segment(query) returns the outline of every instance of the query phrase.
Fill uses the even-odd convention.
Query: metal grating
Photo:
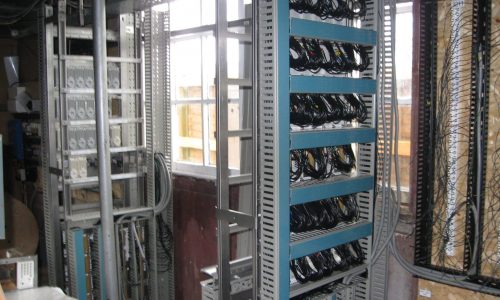
[[[146,12],[145,27],[145,41],[146,79],[146,88],[151,98],[150,103],[146,109],[151,115],[151,122],[146,131],[152,135],[148,138],[153,141],[152,148],[153,153],[158,152],[163,153],[167,161],[167,165],[171,169],[172,165],[171,148],[170,144],[171,138],[170,88],[170,47],[169,11],[165,12],[158,12],[154,10],[149,10]],[[169,297],[169,299],[174,299],[174,292],[173,261],[172,262],[172,268],[165,274],[158,273],[158,280],[168,282],[160,287],[159,298]],[[167,225],[173,229],[173,204],[171,201],[166,212]],[[154,178],[152,183],[154,186]]]
[[[392,89],[392,82],[393,78],[392,69],[393,57],[391,48],[392,44],[391,31],[391,21],[390,8],[385,1],[380,1],[377,10],[381,12],[377,21],[377,26],[380,31],[378,52],[374,59],[376,59],[381,69],[379,81],[378,108],[377,114],[378,120],[378,135],[377,146],[378,150],[377,179],[377,188],[376,201],[374,207],[374,234],[381,242],[374,246],[373,252],[383,251],[377,261],[372,261],[372,265],[370,271],[370,297],[373,299],[386,299],[386,292],[387,284],[386,277],[388,265],[388,248],[382,249],[383,243],[388,237],[388,229],[389,211],[384,203],[388,201],[390,194],[390,183],[387,182],[387,177],[391,169],[391,165],[383,163],[391,160],[391,154],[392,140],[391,135],[392,129],[390,125],[393,117],[391,111],[391,105],[393,100]]]
[[[481,256],[485,256],[484,235],[487,230],[484,225],[485,217],[486,196],[485,186],[487,185],[486,174],[488,159],[487,142],[488,138],[480,138],[481,142],[477,142],[477,131],[476,124],[481,124],[481,136],[488,137],[489,88],[490,66],[491,39],[493,39],[491,32],[491,11],[492,1],[488,0],[480,0],[474,2],[473,9],[473,19],[472,28],[473,40],[471,64],[471,88],[474,92],[470,93],[470,105],[469,149],[468,183],[467,191],[468,205],[466,225],[466,240],[469,241],[464,249],[464,269],[469,269],[471,266],[476,265],[476,273],[480,276],[482,281],[490,283],[496,287],[500,287],[500,278],[489,278],[483,274],[483,266]],[[481,217],[478,221],[479,235],[476,237],[474,230],[473,211],[471,207],[471,203],[478,207],[478,212]],[[478,253],[482,253],[475,261],[471,250],[474,247],[472,242],[477,237],[481,242],[478,247]],[[477,161],[478,149],[482,149],[481,157],[483,157],[481,166]],[[481,178],[479,186],[476,181],[478,174]],[[488,71],[484,72],[480,72],[484,65]]]
[[[261,153],[259,157],[259,180],[260,192],[259,197],[261,218],[260,223],[260,234],[261,238],[260,251],[261,255],[260,268],[260,294],[263,299],[277,299],[278,289],[276,279],[278,275],[278,260],[276,256],[278,249],[276,236],[279,223],[279,215],[275,213],[277,206],[274,199],[279,199],[275,185],[278,179],[275,172],[277,165],[274,159],[278,154],[275,147],[275,132],[277,121],[275,113],[275,79],[276,73],[274,31],[274,12],[275,2],[271,0],[259,0],[259,7],[259,85],[260,89],[259,128],[259,141]]]
[[[55,286],[63,287],[62,265],[61,238],[59,220],[59,215],[54,213],[59,209],[58,201],[55,201],[58,191],[53,191],[54,183],[58,183],[50,172],[51,162],[51,158],[54,154],[53,151],[42,151],[41,159],[43,194],[45,248],[47,260],[49,284]],[[49,103],[53,96],[53,83],[52,76],[48,76],[49,74],[48,70],[54,70],[53,59],[47,59],[53,52],[53,28],[52,24],[46,24],[45,21],[47,10],[42,2],[38,18],[38,25],[39,69],[40,87],[42,102],[40,115],[41,129],[41,149],[51,149],[51,145],[54,140],[51,123],[53,114],[52,106]],[[46,64],[47,68],[41,67]]]
[[[155,88],[154,83],[155,75],[154,68],[155,70],[154,47],[154,40],[157,35],[160,28],[154,24],[157,20],[157,16],[151,8],[144,11],[145,18],[144,23],[144,51],[145,55],[144,59],[145,63],[145,96],[146,132],[146,145],[147,149],[146,154],[147,182],[147,205],[153,207],[155,204],[155,187],[154,166],[155,168],[154,156],[155,150],[154,145],[156,131],[155,130],[155,104],[153,100],[155,93]],[[156,220],[153,218],[148,221],[148,234],[149,248],[148,250],[151,261],[157,261],[156,232]],[[149,287],[150,296],[154,299],[158,299],[158,284],[157,279],[158,273],[155,267],[152,267],[151,277],[152,283]]]
[[[69,279],[69,291],[71,296],[76,297],[78,296],[76,267],[76,258],[75,239],[74,230],[66,230],[66,249],[68,257],[67,258],[68,263]]]
[[[427,200],[428,195],[433,195],[431,183],[433,179],[427,174],[432,174],[432,166],[427,163],[428,160],[433,160],[432,151],[432,146],[429,142],[432,135],[432,129],[430,120],[432,112],[431,107],[426,105],[427,99],[435,99],[436,93],[436,87],[437,21],[437,2],[429,1],[422,1],[420,8],[420,40],[419,65],[428,67],[420,69],[419,75],[418,116],[418,126],[417,141],[418,145],[430,145],[416,148],[416,170],[415,197],[417,221],[415,231],[415,264],[420,265],[425,265],[430,261],[431,245],[424,241],[430,241],[432,232],[429,231],[432,225],[432,214],[425,213],[429,211],[429,204]]]

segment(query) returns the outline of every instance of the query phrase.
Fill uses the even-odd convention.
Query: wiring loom
[[[341,222],[349,223],[359,220],[360,213],[358,204],[354,195],[341,196],[308,203],[290,206],[290,231],[294,233],[298,233],[313,230],[323,229],[325,230],[334,228]]]
[[[296,280],[300,283],[305,283],[311,281],[316,281],[331,275],[335,271],[341,271],[346,270],[353,266],[362,264],[365,258],[364,253],[358,240],[332,248],[296,259],[290,260],[290,268]]]
[[[366,15],[366,4],[365,0],[315,0],[317,1],[309,0],[290,0],[290,9],[297,11],[299,13],[307,13],[314,14],[323,19],[333,19],[337,20],[358,18]]]
[[[293,182],[305,177],[309,177],[313,179],[320,180],[329,178],[338,173],[350,174],[355,168],[356,159],[351,145],[344,145],[340,146],[336,146],[328,147],[297,150],[292,150],[290,153],[290,181]]]
[[[354,120],[361,122],[365,121],[367,117],[367,109],[366,105],[357,94],[291,94],[290,97],[290,122],[295,125],[303,127],[307,126],[311,126],[315,127],[324,125],[328,123],[337,123],[341,121],[345,121],[350,122]]]
[[[333,75],[338,74],[346,74],[355,71],[364,71],[368,68],[370,61],[368,54],[368,47],[357,44],[345,43],[315,39],[302,38],[294,37],[290,37],[289,41],[290,47],[290,67],[298,71],[309,71],[313,73],[317,73],[322,69]]]

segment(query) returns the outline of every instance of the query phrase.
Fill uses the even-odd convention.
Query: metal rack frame
[[[337,272],[317,282],[290,285],[289,260],[355,240],[360,239],[367,258],[371,255],[371,237],[373,226],[373,216],[375,180],[378,88],[376,67],[378,38],[378,1],[367,1],[367,15],[361,22],[361,28],[357,28],[324,22],[320,20],[307,20],[291,13],[288,1],[259,0],[259,7],[259,110],[259,158],[260,246],[260,295],[262,299],[283,299],[299,295],[331,282],[365,272],[370,262],[343,272]],[[298,36],[363,44],[374,47],[370,52],[371,66],[357,78],[298,75],[289,70],[289,36]],[[290,130],[289,93],[360,93],[369,110],[369,118],[360,126],[351,128],[316,130]],[[329,180],[290,184],[289,171],[289,151],[295,149],[351,144],[358,143],[357,168],[359,176],[353,177],[339,176]],[[289,227],[290,205],[305,203],[339,195],[357,193],[357,200],[361,209],[362,222],[332,229],[291,236]],[[369,287],[366,281],[359,284],[356,290],[356,299],[370,298]]]
[[[171,167],[170,124],[169,29],[169,12],[155,12],[150,6],[159,2],[155,1],[140,7],[145,10],[143,18],[140,11],[119,11],[119,31],[106,30],[103,39],[118,43],[120,51],[119,57],[104,57],[106,62],[119,65],[120,87],[106,88],[109,95],[121,95],[120,118],[104,118],[105,126],[120,125],[121,147],[111,147],[109,153],[135,153],[135,157],[144,156],[143,162],[137,160],[135,169],[127,168],[121,173],[108,176],[111,181],[125,181],[123,206],[119,208],[110,207],[112,231],[117,231],[114,219],[130,214],[139,213],[150,216],[145,218],[147,225],[147,258],[151,260],[148,290],[151,299],[174,298],[173,263],[171,270],[160,274],[156,268],[157,232],[153,209],[155,202],[154,152],[162,152],[167,159],[167,164]],[[98,284],[102,296],[105,290],[104,278],[105,246],[104,229],[96,225],[102,218],[98,205],[75,206],[71,201],[71,187],[82,187],[97,186],[100,176],[90,176],[83,178],[71,178],[68,171],[70,166],[69,157],[95,155],[98,149],[71,150],[67,145],[67,128],[81,126],[94,127],[99,124],[94,120],[67,120],[65,99],[70,95],[88,95],[93,98],[94,88],[72,88],[67,85],[66,79],[67,63],[92,65],[93,56],[66,54],[66,39],[92,40],[94,33],[87,28],[66,26],[66,1],[58,0],[55,13],[52,7],[43,5],[39,19],[40,73],[43,102],[41,115],[42,121],[42,159],[46,242],[50,285],[66,286],[71,294],[81,297],[89,294],[89,287],[85,282],[88,271],[82,260],[84,230],[94,230],[96,237],[93,250],[102,263],[94,266],[101,275]],[[172,226],[172,203],[163,217]],[[132,292],[132,298],[138,299],[137,293]],[[140,46],[144,37],[144,47]],[[54,45],[55,37],[59,42]],[[106,104],[109,97],[105,96]]]
[[[463,263],[461,267],[441,265],[432,260],[433,247],[432,241],[434,237],[433,226],[436,217],[432,209],[434,201],[436,186],[434,178],[436,177],[435,164],[436,157],[435,144],[437,127],[435,123],[437,107],[436,100],[439,96],[438,45],[438,23],[437,17],[440,7],[434,2],[423,2],[419,4],[420,30],[418,60],[421,67],[418,72],[419,84],[416,94],[418,101],[415,106],[417,119],[413,124],[416,128],[414,138],[417,142],[412,146],[415,159],[411,172],[415,179],[412,185],[414,191],[412,198],[416,207],[415,254],[415,265],[421,267],[451,275],[468,275],[467,280],[459,281],[442,278],[439,282],[476,291],[498,295],[500,291],[500,278],[484,274],[482,269],[484,246],[484,219],[486,215],[486,172],[488,161],[487,151],[489,102],[491,49],[492,27],[491,21],[492,1],[488,0],[472,1],[471,21],[470,74],[463,73],[466,80],[470,75],[470,104],[468,108],[469,122],[466,130],[469,136],[467,160],[465,222],[464,237],[456,244],[463,244]],[[473,256],[474,249],[473,240],[478,240],[477,258]],[[478,216],[477,223],[474,219],[475,209]]]

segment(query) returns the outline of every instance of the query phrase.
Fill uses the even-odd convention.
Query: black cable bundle
[[[318,275],[317,271],[311,267],[311,265],[308,261],[308,257],[306,256],[307,257],[303,257],[290,261],[290,267],[296,279],[301,283],[303,283],[311,281],[315,281],[321,279]]]
[[[316,281],[331,275],[335,271],[343,271],[348,269],[353,266],[361,264],[365,259],[363,250],[358,240],[349,243],[338,246],[328,250],[324,250],[316,253],[295,259],[290,261],[290,268],[294,276],[299,283],[305,283],[311,281]]]
[[[323,19],[333,19],[337,20],[358,18],[366,15],[366,4],[365,0],[294,0],[290,0],[289,5],[291,9],[296,11],[299,13],[307,13],[314,14]]]
[[[341,257],[345,258],[347,265],[358,265],[362,263],[363,263],[365,256],[364,258],[364,253],[360,244],[359,241],[353,241],[353,242],[346,244],[341,245],[335,248],[337,252]]]
[[[351,109],[351,113],[348,118],[352,120],[352,119],[356,119],[357,121],[362,122],[366,120],[367,116],[367,109],[366,105],[357,94],[344,94],[343,97],[347,102],[349,105]]]
[[[353,151],[351,145],[350,145],[328,147],[297,150],[290,151],[290,181],[294,182],[300,179],[303,175],[317,180],[321,180],[332,177],[335,172],[340,172],[346,174],[350,174],[355,167],[356,159]]]
[[[365,255],[363,250],[359,241],[358,240],[350,243],[349,242],[349,247],[350,251],[354,254],[353,257],[353,262],[358,265],[363,263],[365,259]]]
[[[316,127],[321,126],[327,123],[337,123],[341,121],[349,121],[357,120],[359,123],[365,121],[367,117],[367,108],[365,104],[357,94],[345,94],[341,95],[331,94],[290,94],[290,123],[301,127],[310,126]]]
[[[304,206],[302,205],[294,205],[290,207],[290,231],[293,232],[301,232],[306,231],[308,227],[312,225],[311,220],[306,214],[304,210]]]
[[[289,51],[290,67],[298,71],[304,71],[308,70],[314,73],[318,72],[322,69],[331,74],[346,74],[355,71],[364,71],[368,68],[370,61],[368,54],[368,47],[357,44],[345,43],[323,40],[293,37],[289,38]]]
[[[337,210],[337,214],[340,220],[344,222],[350,222],[359,220],[359,207],[354,195],[352,193],[351,195],[336,197],[332,198],[332,202],[335,203]]]
[[[350,173],[355,167],[356,159],[353,151],[351,145],[341,145],[343,146],[331,147],[328,148],[332,157],[331,161],[333,162],[335,169],[343,173]]]
[[[295,205],[291,206],[290,213],[290,231],[294,233],[299,233],[313,230],[324,229],[324,230],[331,229],[337,226],[339,222],[343,222],[347,223],[354,222],[359,220],[360,212],[358,204],[354,195],[345,195],[347,196],[336,197],[304,204]]]
[[[325,124],[328,119],[328,113],[329,109],[327,101],[326,103],[316,95],[312,94],[291,94],[291,99],[290,114],[292,124],[297,124],[301,126],[311,125],[315,126],[319,126]]]
[[[290,163],[290,178],[292,182],[294,182],[298,180],[301,176],[303,171],[302,166],[302,152],[297,150],[292,150],[290,156],[291,156]]]
[[[330,161],[330,156],[327,148],[314,148],[310,149],[303,149],[302,162],[303,174],[310,177],[314,179],[322,179],[329,178],[333,171],[333,165]]]

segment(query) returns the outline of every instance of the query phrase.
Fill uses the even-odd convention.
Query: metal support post
[[[252,272],[253,282],[252,299],[258,299],[260,282],[259,277],[260,270],[259,267],[259,231],[257,221],[257,217],[259,214],[258,191],[257,179],[259,152],[259,146],[257,141],[259,132],[258,131],[259,118],[258,114],[259,110],[259,75],[257,71],[259,67],[258,63],[259,59],[259,25],[259,10],[258,1],[252,1],[252,18],[253,22],[252,29],[252,72],[251,70],[253,84],[252,97],[252,137],[253,135],[252,146],[253,151],[252,160],[252,190],[252,212],[256,223],[252,233],[252,253],[253,261]]]
[[[106,12],[105,1],[99,0],[93,0],[93,24],[94,70],[96,119],[97,151],[99,163],[100,208],[103,237],[104,259],[104,265],[107,299],[115,300],[119,300],[118,280],[117,276],[118,272],[117,265],[113,213],[112,187],[111,176],[111,165],[109,135],[108,108],[107,85],[106,35]]]
[[[217,177],[216,181],[217,185],[217,210],[229,210],[229,191],[228,144],[228,107],[227,42],[227,11],[226,0],[217,1],[216,9],[216,93],[217,133],[216,131],[217,149]],[[230,257],[229,228],[229,221],[225,218],[218,218],[218,271],[219,299],[230,299],[231,284],[230,286],[231,277],[229,261]]]

